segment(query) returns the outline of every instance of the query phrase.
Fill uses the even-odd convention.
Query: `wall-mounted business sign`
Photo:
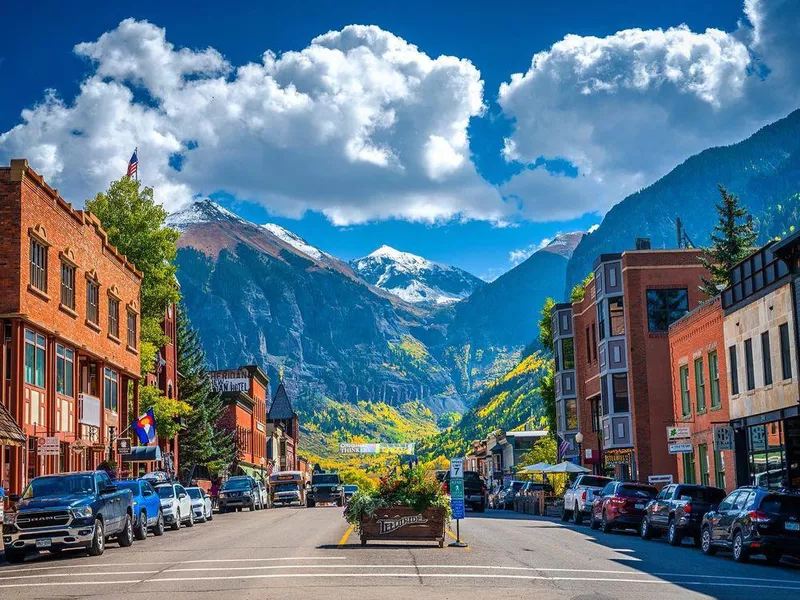
[[[668,441],[672,441],[682,439],[687,439],[691,437],[691,432],[689,426],[671,426],[666,428]]]
[[[684,443],[669,443],[669,450],[670,454],[676,454],[689,453],[693,452],[693,448],[691,443]]]
[[[664,475],[652,475],[648,476],[648,481],[651,485],[656,484],[673,484],[673,474],[666,474]]]
[[[242,392],[246,393],[249,392],[250,377],[248,370],[219,371],[211,373],[211,380],[213,392]]]
[[[716,425],[714,428],[714,450],[717,451],[733,450],[733,432],[732,427],[725,425]]]

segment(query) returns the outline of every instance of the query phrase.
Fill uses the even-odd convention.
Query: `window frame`
[[[95,326],[99,327],[100,309],[99,311],[100,299],[100,285],[98,281],[92,278],[86,278],[86,320]],[[95,303],[91,303],[93,299]]]
[[[689,369],[688,364],[679,365],[679,382],[682,416],[684,419],[691,416],[691,402],[689,386]]]
[[[119,374],[114,370],[104,366],[103,376],[104,390],[104,401],[103,403],[105,410],[117,413],[119,406]],[[113,391],[113,394],[109,394],[109,391]]]
[[[695,379],[696,405],[697,414],[704,414],[707,410],[705,387],[705,377],[703,369],[703,358],[702,355],[695,359],[693,364]]]
[[[570,370],[575,369],[574,337],[566,337],[561,340],[561,365],[563,370]],[[569,344],[569,356],[567,352],[567,344]]]
[[[779,334],[781,351],[782,376],[784,381],[788,380],[792,378],[791,349],[791,344],[788,323],[782,323],[779,327]]]
[[[108,298],[108,334],[114,338],[119,339],[119,325],[120,305],[120,301],[119,299],[109,295]]]
[[[616,296],[607,299],[607,303],[609,330],[609,337],[624,336],[626,332],[625,329],[625,315],[624,296]],[[612,304],[617,305],[617,309],[612,310]],[[615,330],[615,323],[620,327]]]
[[[771,346],[769,330],[768,330],[761,333],[761,341],[762,363],[764,383],[765,387],[773,384],[773,376],[771,360]]]
[[[697,483],[695,454],[694,447],[691,452],[683,453],[682,456],[684,475],[684,479],[683,483],[694,485]]]
[[[648,288],[645,294],[648,329],[648,333],[664,333],[668,332],[669,326],[689,312],[689,297],[687,288]],[[682,292],[681,304],[683,306],[679,308],[670,308],[668,304],[669,295],[676,292]],[[658,300],[659,306],[654,306],[650,298]],[[678,311],[682,313],[678,316],[671,314]],[[654,326],[657,316],[660,322]],[[661,320],[663,320],[663,327],[661,327]]]
[[[48,273],[49,245],[44,241],[33,235],[29,235],[29,285],[33,288],[45,294],[48,292]]]
[[[738,352],[737,345],[734,344],[728,347],[729,357],[729,367],[731,390],[731,396],[737,396],[740,392],[738,370]]]
[[[613,408],[613,414],[625,414],[630,412],[630,405],[629,384],[627,372],[623,373],[615,373],[611,374],[611,405]],[[624,378],[625,385],[624,388],[625,398],[624,396],[626,408],[623,410],[618,410],[618,402],[621,401],[621,396],[618,397],[615,382]]]
[[[714,462],[715,484],[717,488],[725,489],[725,471],[724,458],[721,451],[714,449]]]
[[[23,337],[24,353],[23,361],[24,367],[23,379],[26,384],[41,389],[46,389],[47,355],[47,340],[45,336],[32,329],[25,328]],[[33,361],[30,379],[29,376],[29,366],[28,362],[29,358],[28,349],[30,346],[33,350],[32,359]]]
[[[752,345],[752,338],[748,338],[744,340],[744,347],[745,369],[747,391],[753,391],[756,386],[755,382],[754,359]]]
[[[708,353],[707,358],[709,373],[710,409],[715,410],[721,408],[719,365],[719,357],[718,352],[715,350]]]
[[[137,339],[138,337],[138,314],[129,308],[127,310],[127,318],[126,320],[127,326],[126,330],[127,334],[127,346],[132,349],[138,349]]]
[[[61,277],[60,294],[60,304],[74,312],[76,305],[76,278],[77,268],[73,265],[61,259],[60,272]]]
[[[68,346],[58,343],[56,345],[56,393],[62,396],[71,398],[75,398],[75,379],[74,375],[75,359],[75,351]],[[69,389],[67,389],[67,383],[69,383]]]
[[[708,452],[708,444],[698,444],[698,454],[700,477],[700,484],[706,486],[710,486],[710,468]]]

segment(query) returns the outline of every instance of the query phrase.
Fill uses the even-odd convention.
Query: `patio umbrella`
[[[544,462],[540,462],[535,464],[527,466],[522,468],[521,471],[528,473],[541,473],[545,471],[553,466],[548,463]]]
[[[568,461],[563,462],[548,468],[543,471],[545,473],[567,473],[571,474],[576,473],[587,473],[591,471],[584,467],[580,466]]]

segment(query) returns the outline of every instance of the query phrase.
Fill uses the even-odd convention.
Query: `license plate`
[[[636,509],[644,509],[645,507],[646,506],[642,503],[636,503],[635,506]]]
[[[786,522],[785,525],[786,530],[793,531],[800,531],[800,523],[792,522]]]
[[[53,541],[49,538],[41,538],[36,540],[36,547],[39,548],[47,548],[51,547]]]

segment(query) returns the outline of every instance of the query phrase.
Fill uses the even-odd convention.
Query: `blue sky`
[[[0,162],[22,154],[77,203],[125,164],[133,145],[139,145],[142,177],[169,199],[210,194],[249,219],[277,222],[344,260],[364,255],[384,243],[491,278],[511,267],[510,252],[533,247],[558,232],[589,228],[614,202],[652,181],[692,153],[711,145],[735,141],[792,108],[791,101],[767,103],[761,100],[768,93],[735,73],[752,73],[752,57],[758,54],[772,69],[785,49],[748,42],[739,22],[746,18],[740,1],[674,1],[667,3],[574,1],[570,3],[506,2],[490,8],[483,2],[347,2],[218,4],[209,2],[39,3],[35,17],[20,2],[6,6],[4,35],[0,40]],[[311,52],[312,70],[301,60],[264,68],[283,92],[295,85],[315,101],[307,120],[322,123],[318,130],[297,119],[271,123],[274,106],[247,125],[248,133],[213,147],[230,129],[221,125],[210,133],[221,107],[197,100],[197,113],[175,116],[199,97],[183,89],[195,81],[220,77],[232,84],[238,66],[262,63],[262,53],[304,52],[315,37],[353,24],[378,25],[379,34],[357,32],[358,45],[370,50],[366,60],[346,52],[353,40],[344,34],[320,43],[358,63],[347,77],[348,95],[343,104],[332,98],[330,79],[339,76],[339,60]],[[404,49],[414,69],[380,53],[384,36],[416,46],[414,52]],[[548,53],[549,65],[511,85],[502,102],[497,98],[514,73],[527,73],[537,52]],[[635,47],[653,51],[643,64],[652,81],[616,85],[622,76],[643,71]],[[230,91],[256,103],[267,91],[260,72],[257,83]],[[593,73],[585,73],[576,55],[591,56],[594,48],[606,57]],[[445,164],[425,153],[432,138],[443,140]],[[691,67],[702,62],[719,75],[699,82]],[[375,76],[374,90],[353,92],[353,80]],[[765,0],[785,22],[790,0]],[[443,55],[470,61],[459,65],[428,63]],[[614,124],[635,106],[631,129]],[[178,155],[189,165],[180,173],[168,167]],[[781,94],[794,85],[776,70]],[[664,142],[671,150],[654,155],[648,145]],[[149,43],[166,47],[151,55],[139,50]],[[433,83],[414,88],[421,69]],[[88,78],[97,78],[98,90],[80,87]],[[633,27],[644,31],[627,37],[617,33]],[[675,63],[675,48],[692,58]],[[131,17],[136,23],[121,31],[120,22]],[[708,124],[708,131],[696,126],[694,114]],[[62,104],[45,98],[52,89]],[[20,111],[38,108],[24,120]],[[690,75],[674,79],[675,68]],[[258,126],[268,133],[249,135]],[[584,138],[588,122],[595,132]],[[650,140],[638,139],[645,128]],[[607,121],[609,132],[597,133]],[[295,101],[290,93],[279,102]]]

